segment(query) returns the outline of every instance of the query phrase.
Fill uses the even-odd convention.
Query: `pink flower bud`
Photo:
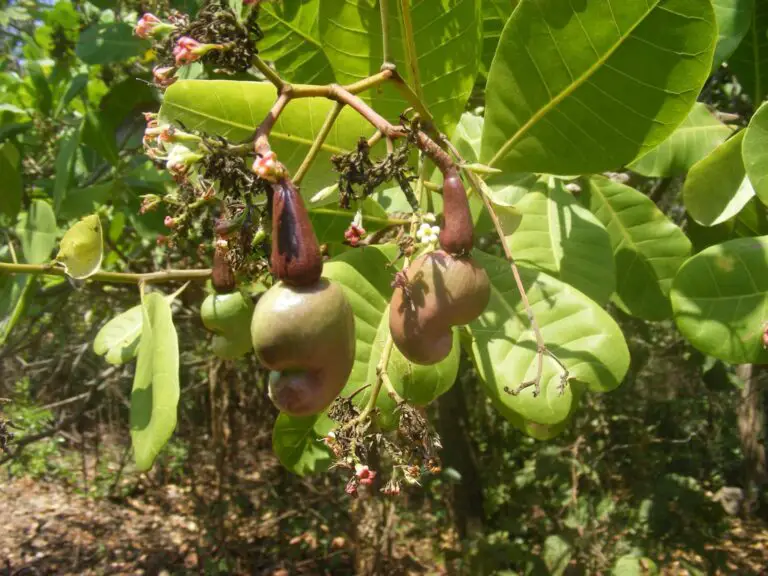
[[[205,53],[205,51],[201,51],[201,47],[206,46],[190,37],[184,36],[179,38],[173,50],[173,54],[177,66],[180,66],[191,63],[198,60],[201,55]]]
[[[134,34],[140,38],[145,39],[153,36],[158,26],[164,23],[158,18],[150,13],[145,13],[138,21],[134,30]]]
[[[169,228],[174,228],[176,224],[176,222],[174,218],[169,215],[167,215],[164,220],[164,225]]]
[[[369,468],[367,465],[356,465],[356,475],[361,485],[372,485],[377,473]]]

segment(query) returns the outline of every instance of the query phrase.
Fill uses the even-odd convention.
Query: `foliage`
[[[143,15],[144,3],[0,2],[0,227],[0,359],[4,362],[42,338],[71,297],[83,311],[73,332],[87,344],[79,355],[134,380],[126,400],[134,468],[147,472],[170,440],[185,406],[182,390],[196,363],[247,373],[258,391],[273,395],[279,377],[309,395],[322,379],[300,359],[268,376],[268,360],[249,354],[248,333],[238,334],[238,354],[222,353],[220,340],[202,330],[198,311],[207,294],[239,292],[255,302],[278,282],[311,292],[321,275],[341,288],[354,316],[354,362],[334,402],[309,415],[269,416],[274,454],[289,471],[301,476],[342,469],[348,495],[367,490],[393,497],[407,486],[447,482],[438,454],[444,447],[436,430],[449,394],[459,395],[473,427],[463,435],[478,443],[487,510],[496,531],[465,540],[465,567],[480,573],[506,568],[562,574],[571,563],[617,574],[653,571],[668,542],[691,548],[689,520],[663,504],[664,498],[697,510],[702,522],[721,531],[721,519],[705,492],[723,482],[698,473],[677,447],[674,460],[650,439],[673,420],[653,385],[643,415],[633,412],[631,393],[654,348],[674,343],[694,381],[715,369],[733,376],[731,365],[767,361],[768,171],[768,8],[759,0],[625,0],[617,2],[434,0],[403,2],[380,0],[277,2],[225,1],[150,3],[158,13]],[[448,354],[429,366],[409,361],[390,335],[395,296],[418,308],[409,263],[447,243],[449,233],[463,237],[466,245],[451,255],[475,262],[490,283],[490,301],[481,314],[450,328]],[[35,382],[20,380],[9,415],[33,435],[53,425],[51,413],[33,411]],[[608,466],[599,452],[619,436],[654,453],[656,469],[637,472],[619,457]],[[624,503],[606,487],[614,473],[657,475],[658,485]],[[45,474],[44,460],[59,449],[52,438],[17,453],[12,470]],[[685,410],[675,428],[698,438],[704,404],[673,397]],[[526,497],[544,511],[526,527],[509,525],[502,517],[519,518]],[[297,317],[296,339],[308,340],[310,318]],[[83,394],[87,407],[101,389],[93,384]],[[342,363],[334,350],[325,361],[332,367]],[[192,283],[159,291],[156,283]],[[447,181],[462,188],[452,201]],[[430,284],[437,297],[451,292]]]

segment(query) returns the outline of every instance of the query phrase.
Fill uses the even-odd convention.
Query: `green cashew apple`
[[[402,354],[412,363],[428,365],[436,363],[447,357],[451,350],[453,342],[451,327],[467,324],[479,316],[487,306],[490,296],[490,282],[485,270],[467,256],[453,256],[442,249],[423,255],[411,264],[405,273],[406,278],[398,282],[391,301],[389,324],[393,341]]]
[[[304,286],[292,286],[280,281],[263,295],[257,304],[251,321],[251,335],[253,347],[261,363],[272,371],[269,384],[269,395],[273,402],[281,411],[293,416],[305,416],[320,413],[329,406],[342,390],[350,375],[355,357],[354,315],[352,309],[339,285],[322,278],[312,284]]]
[[[238,291],[227,294],[211,294],[204,301],[201,307],[201,318],[205,328],[214,333],[212,344],[213,351],[218,357],[229,360],[241,357],[249,352],[251,348],[249,328],[254,308],[253,300]]]

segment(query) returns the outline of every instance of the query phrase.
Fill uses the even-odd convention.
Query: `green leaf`
[[[688,215],[686,225],[686,233],[693,245],[694,253],[698,252],[706,248],[735,238],[761,236],[768,234],[768,221],[763,204],[756,197],[751,199],[736,216],[716,226],[706,227],[697,223]]]
[[[280,461],[289,471],[301,476],[325,471],[332,462],[332,453],[322,440],[330,431],[334,423],[325,413],[306,417],[293,417],[281,412],[275,421],[272,438],[273,450]]]
[[[109,202],[113,197],[120,187],[119,181],[112,180],[101,184],[92,185],[86,188],[69,190],[60,207],[58,213],[60,219],[65,220],[78,219],[101,208],[103,204]]]
[[[728,60],[728,67],[736,76],[744,91],[751,99],[753,104],[756,108],[768,93],[768,38],[765,33],[768,28],[768,4],[762,0],[755,0],[751,13],[751,25],[744,39]]]
[[[100,269],[103,256],[103,243],[101,223],[98,215],[92,215],[84,218],[71,227],[64,235],[61,241],[59,251],[55,260],[63,265],[68,275],[75,279],[84,279],[94,274]]]
[[[746,172],[742,158],[742,142],[746,132],[742,130],[719,146],[710,154],[692,167],[684,184],[683,193],[683,200],[686,208],[691,217],[700,224],[710,226],[721,223],[736,215],[755,194]]]
[[[651,559],[644,557],[639,557],[631,555],[625,555],[618,559],[611,572],[611,576],[657,576],[659,571],[655,563]]]
[[[573,546],[561,536],[557,535],[550,535],[545,539],[542,551],[542,558],[551,576],[560,576],[565,573],[568,566],[573,555]]]
[[[75,76],[69,83],[66,91],[64,95],[57,104],[54,116],[58,116],[69,104],[77,96],[86,88],[89,79],[88,74],[82,73]]]
[[[6,275],[0,279],[0,347],[4,344],[15,326],[22,317],[26,305],[27,295],[31,289],[34,283],[34,276],[28,275]]]
[[[318,15],[320,8],[320,0],[309,0],[298,4],[272,3],[263,3],[259,9],[259,24],[265,36],[259,43],[259,54],[263,59],[273,62],[281,77],[291,83],[322,84],[334,83],[335,79],[329,61],[319,40]]]
[[[535,0],[522,0],[505,27],[487,80],[487,98],[481,162],[503,170],[569,174],[581,174],[616,169],[661,144],[686,117],[710,71],[717,29],[710,0],[630,0],[576,3],[571,0],[548,0],[545,5]]]
[[[6,142],[0,145],[0,172],[3,176],[0,182],[0,214],[5,214],[12,221],[14,221],[21,207],[23,189],[20,170],[21,166],[20,159],[20,154],[16,146],[11,142]]]
[[[25,262],[32,264],[38,264],[47,262],[56,243],[57,228],[55,216],[50,204],[42,200],[33,200],[28,212],[22,213],[15,231],[20,239]]]
[[[691,252],[691,244],[683,232],[659,210],[653,201],[643,194],[634,189],[601,176],[596,176],[583,183],[581,200],[598,219],[608,231],[616,264],[616,292],[613,298],[614,302],[627,313],[646,320],[660,320],[671,316],[671,311],[668,296],[672,281],[677,271]]]
[[[722,123],[713,116],[706,105],[701,103],[696,103],[682,125],[658,146],[631,164],[629,168],[635,172],[648,177],[667,177],[686,173],[697,162],[706,156],[733,133],[732,129]]]
[[[429,108],[439,129],[450,136],[464,109],[472,90],[480,62],[482,46],[482,15],[479,0],[426,0],[407,4],[390,1],[388,20],[391,57],[403,78]],[[378,72],[383,60],[383,50],[380,9],[376,0],[352,0],[348,2],[320,0],[319,34],[337,81],[341,84],[353,83]],[[393,86],[386,85],[380,89],[361,95],[383,116],[394,123],[409,104]],[[414,38],[410,46],[403,32],[406,20],[400,11],[403,5],[410,6],[409,17]]]
[[[507,241],[517,263],[523,266],[544,271],[575,287],[600,304],[606,305],[616,286],[616,277],[610,237],[600,221],[564,190],[560,180],[553,179],[552,185],[542,180],[514,206],[523,217],[516,230],[505,230]]]
[[[764,284],[768,276],[768,235],[756,238],[742,238],[729,241],[706,249],[688,260],[679,271],[674,281],[671,293],[671,299],[675,320],[681,333],[700,351],[730,363],[768,363],[768,352],[762,345],[763,324],[768,318],[765,311],[768,304],[768,284]]]
[[[712,69],[714,70],[727,60],[740,44],[749,30],[753,15],[755,0],[712,0],[719,32]]]
[[[341,395],[347,397],[366,386],[368,386],[354,397],[354,403],[361,408],[366,404],[370,395],[371,387],[376,378],[376,369],[389,330],[389,303],[393,291],[391,284],[395,270],[390,267],[391,259],[398,251],[392,244],[384,247],[371,246],[348,251],[326,263],[324,267],[324,276],[340,284],[348,299],[355,315],[356,355],[351,375]],[[450,372],[450,364],[456,360],[450,356],[425,372],[421,368],[403,366],[399,359],[395,361],[397,367],[389,376],[395,389],[406,389],[400,379],[415,373],[427,392],[441,390],[445,387],[445,374]],[[377,400],[377,406],[381,412],[380,423],[384,428],[391,428],[396,422],[394,411],[396,404],[385,385]],[[429,376],[437,380],[429,383]],[[393,351],[393,358],[400,353]],[[451,354],[459,354],[456,349]]]
[[[98,65],[124,61],[141,54],[150,48],[150,43],[135,36],[130,25],[123,23],[95,23],[82,32],[76,47],[76,55],[87,64]]]
[[[483,0],[482,6],[483,20],[483,43],[481,73],[486,76],[489,70],[498,45],[502,30],[518,3],[518,0]]]
[[[424,366],[410,363],[395,346],[393,349],[387,371],[395,390],[401,398],[416,406],[424,406],[430,403],[449,390],[454,384],[458,374],[460,355],[459,329],[453,328],[453,346],[448,356],[440,362],[434,365]],[[375,345],[374,350],[380,352],[381,346]],[[384,315],[388,319],[389,314],[389,306]]]
[[[100,329],[94,340],[93,347],[95,353],[100,356],[104,356],[107,362],[114,365],[120,365],[133,359],[138,352],[139,342],[142,332],[143,314],[141,305],[137,305],[121,313],[113,318]],[[165,297],[169,304],[185,289],[186,285],[175,292]]]
[[[28,74],[34,89],[34,95],[37,107],[44,116],[50,115],[53,103],[53,97],[49,83],[40,64],[36,61],[28,61],[26,65]]]
[[[276,90],[271,83],[216,80],[189,80],[175,82],[166,92],[160,114],[164,121],[181,123],[187,128],[240,141],[249,137],[269,111],[276,98]],[[308,98],[292,101],[280,116],[270,135],[270,144],[280,159],[292,173],[298,168],[309,149],[333,103],[323,98]],[[304,189],[317,191],[335,180],[336,176],[329,168],[330,155],[353,150],[361,136],[369,137],[372,132],[370,125],[355,112],[345,107],[302,184]]]
[[[482,252],[475,252],[474,256],[479,264],[485,268],[491,281],[491,299],[484,313],[468,326],[473,337],[472,350],[475,366],[491,399],[503,407],[502,414],[506,417],[518,415],[526,420],[541,424],[556,424],[567,420],[583,386],[593,391],[610,391],[619,385],[629,366],[629,352],[620,328],[605,310],[574,288],[541,272],[521,267],[520,272],[532,309],[546,345],[569,370],[571,379],[561,395],[559,391],[562,371],[552,358],[544,356],[540,396],[533,397],[533,386],[515,395],[505,392],[505,387],[514,390],[523,382],[534,378],[537,368],[537,345],[511,271],[509,262]]]
[[[131,408],[130,419],[132,443],[137,470],[142,471],[149,470],[160,451],[170,438],[176,426],[178,401],[180,393],[179,378],[179,360],[178,341],[169,302],[160,293],[150,293],[144,299],[142,307],[143,314],[142,331],[135,374],[131,396]]]
[[[79,126],[61,139],[55,163],[55,176],[53,192],[54,210],[58,212],[67,194],[71,182],[81,134],[81,129]]]
[[[746,130],[742,144],[742,154],[747,176],[758,197],[764,204],[768,204],[768,102],[760,107],[752,118]]]
[[[118,152],[114,129],[105,118],[102,114],[97,114],[93,110],[87,109],[82,131],[82,142],[92,148],[97,152],[108,162],[113,166],[118,165]]]

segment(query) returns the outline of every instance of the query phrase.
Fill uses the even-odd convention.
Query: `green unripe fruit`
[[[413,262],[407,270],[407,282],[394,290],[390,308],[390,331],[396,346],[408,360],[414,363],[427,365],[436,363],[448,356],[453,344],[451,327],[467,324],[479,316],[487,306],[490,296],[490,283],[486,272],[469,257],[456,257],[439,250],[424,255]]]
[[[329,406],[342,390],[352,370],[355,354],[354,315],[344,293],[338,285],[322,278],[313,285],[299,287],[279,282],[264,294],[256,305],[251,324],[251,336],[254,350],[263,365],[274,371],[270,378],[269,389],[270,398],[281,411],[293,416],[305,416],[319,413]]]
[[[254,307],[251,298],[239,292],[211,295],[206,298],[201,307],[201,317],[204,327],[215,334],[212,343],[213,352],[219,357],[225,359],[233,359],[241,357],[250,351],[250,344],[249,329]]]

